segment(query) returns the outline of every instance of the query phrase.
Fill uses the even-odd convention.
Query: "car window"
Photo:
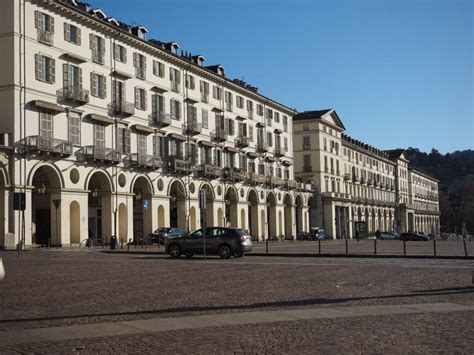
[[[198,238],[203,236],[202,229],[200,229],[190,234],[191,239],[192,238]]]

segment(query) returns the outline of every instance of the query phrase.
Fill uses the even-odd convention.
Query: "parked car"
[[[417,233],[409,232],[405,233],[402,233],[399,237],[398,239],[408,241],[428,241],[429,239],[430,238],[425,235],[422,235]]]
[[[252,245],[251,236],[241,229],[217,227],[207,227],[205,236],[206,248],[206,254],[217,254],[222,258],[230,258],[232,255],[236,257],[242,257],[244,253],[252,250]],[[173,258],[177,258],[184,254],[187,257],[191,257],[195,254],[203,254],[204,250],[204,238],[203,229],[198,229],[190,234],[182,237],[176,237],[168,238],[165,245],[167,253]]]
[[[173,227],[163,227],[158,229],[153,233],[148,234],[151,238],[151,242],[154,243],[159,243],[164,244],[166,240],[170,238],[181,237],[183,236],[183,232],[181,229]]]
[[[395,232],[385,231],[380,234],[379,239],[382,240],[386,239],[387,240],[394,240],[399,239],[399,235],[400,236],[398,233]]]

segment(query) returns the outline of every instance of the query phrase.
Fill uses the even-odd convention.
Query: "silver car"
[[[217,254],[222,258],[229,258],[233,255],[235,257],[242,257],[244,253],[252,250],[252,245],[251,236],[241,229],[218,227],[208,227],[206,230],[205,240],[206,254]],[[178,238],[171,238],[167,240],[165,245],[167,253],[173,258],[177,258],[184,254],[187,257],[191,257],[195,254],[203,254],[204,250],[204,238],[203,229],[199,229],[186,236]]]

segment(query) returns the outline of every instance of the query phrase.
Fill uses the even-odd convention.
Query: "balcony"
[[[323,198],[327,198],[328,199],[342,201],[346,202],[351,201],[353,200],[351,196],[351,195],[345,193],[335,192],[323,192],[322,194]]]
[[[191,161],[185,160],[184,161],[181,157],[171,156],[170,156],[168,160],[168,170],[173,173],[180,174],[188,174],[192,172],[193,168]]]
[[[344,176],[344,180],[347,181],[351,180],[351,174],[347,173],[345,173]]]
[[[204,103],[208,103],[209,101],[209,93],[201,92],[201,101]]]
[[[303,150],[311,150],[311,144],[303,144]]]
[[[30,136],[26,137],[23,143],[23,147],[27,152],[34,153],[59,154],[58,155],[68,156],[72,154],[73,148],[71,143],[67,141],[53,138],[38,136]]]
[[[202,133],[202,124],[194,120],[189,120],[182,124],[183,131],[187,134],[192,135],[194,135]]]
[[[268,183],[272,186],[276,187],[280,187],[283,186],[284,182],[284,180],[278,177],[272,176],[267,178],[267,183]]]
[[[250,141],[249,137],[244,136],[240,136],[235,139],[235,145],[241,148],[248,147],[250,143]]]
[[[81,88],[80,86],[71,86],[69,87],[65,87],[57,91],[57,96],[59,99],[72,101],[77,103],[84,104],[89,102],[89,91]]]
[[[285,183],[287,189],[292,190],[297,188],[298,186],[298,182],[295,180],[286,180]]]
[[[249,110],[248,109],[247,114],[249,119],[253,119],[254,117],[254,115],[253,111]]]
[[[229,180],[236,182],[239,181],[243,181],[247,179],[249,175],[245,172],[239,169],[235,168],[224,168],[223,171],[223,178]]]
[[[357,182],[356,183],[360,182],[360,178],[356,175],[353,175],[353,182]]]
[[[366,184],[367,182],[366,178],[365,177],[361,177],[360,179],[360,183],[362,184]]]
[[[255,173],[249,173],[249,180],[253,183],[258,184],[262,184],[266,182],[266,178],[265,175],[263,175]]]
[[[280,146],[276,146],[275,149],[275,155],[278,156],[282,156],[286,155],[287,151],[288,150],[284,147]]]
[[[219,142],[226,141],[228,137],[227,132],[223,129],[217,129],[211,132],[211,139]]]
[[[53,45],[54,43],[54,33],[47,31],[39,29],[38,28],[37,34],[37,38],[38,42],[49,45]]]
[[[114,114],[127,117],[135,114],[135,108],[134,104],[129,102],[123,101],[114,101],[108,105],[108,110],[113,114]]]
[[[159,111],[157,112],[153,112],[153,113],[149,115],[149,124],[152,126],[159,128],[165,127],[171,125],[171,115],[167,113]]]
[[[216,178],[220,176],[221,174],[221,168],[215,165],[211,164],[204,163],[196,166],[196,171],[199,176],[202,176],[210,178]]]
[[[83,155],[85,160],[106,162],[114,164],[118,164],[121,160],[121,154],[118,150],[97,146],[87,146],[83,147]]]
[[[268,151],[268,147],[266,143],[259,141],[257,143],[256,150],[259,152],[266,152]]]
[[[130,167],[137,168],[142,168],[155,170],[161,167],[161,159],[152,155],[146,155],[135,153],[133,153],[128,156],[128,163]]]

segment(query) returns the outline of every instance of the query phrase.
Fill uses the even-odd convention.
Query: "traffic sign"
[[[148,209],[149,205],[149,201],[148,200],[144,200],[143,203],[143,207],[144,209]]]

